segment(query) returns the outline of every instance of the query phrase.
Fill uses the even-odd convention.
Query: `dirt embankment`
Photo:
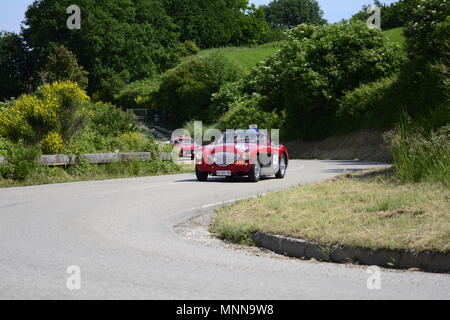
[[[342,160],[352,160],[356,159],[361,160],[383,162],[390,162],[391,158],[385,142],[383,138],[383,132],[368,130],[363,130],[345,135],[331,137],[323,140],[310,142],[298,141],[292,141],[286,144],[291,158],[296,159],[319,159]]]

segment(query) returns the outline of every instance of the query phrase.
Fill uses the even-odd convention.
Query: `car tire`
[[[261,178],[261,166],[258,160],[255,164],[253,164],[248,177],[251,182],[259,182]]]
[[[206,172],[201,172],[196,169],[196,176],[198,181],[201,182],[206,182],[208,179],[208,173]]]
[[[282,179],[285,177],[287,166],[287,159],[285,154],[283,154],[280,158],[280,167],[278,171],[275,175],[276,178],[278,179]]]

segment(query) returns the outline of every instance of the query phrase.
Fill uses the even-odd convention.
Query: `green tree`
[[[264,19],[263,11],[253,6],[249,6],[248,0],[219,0],[209,1],[187,0],[165,0],[165,6],[168,13],[179,28],[182,41],[194,41],[201,47],[205,48],[234,45],[247,44],[258,42],[267,31],[267,25]]]
[[[301,25],[290,31],[289,39],[280,52],[253,70],[242,92],[250,100],[254,94],[258,94],[262,97],[257,100],[258,108],[263,112],[275,112],[279,114],[286,113],[285,124],[282,133],[287,138],[294,138],[317,139],[336,132],[335,116],[338,109],[340,100],[346,93],[362,85],[388,76],[399,71],[406,59],[403,51],[399,46],[388,41],[380,30],[371,30],[363,22],[351,23],[343,23],[321,27],[308,25]],[[234,94],[235,89],[229,94],[225,94],[224,99]],[[241,100],[237,104],[245,105]]]
[[[176,27],[166,13],[162,2],[157,0],[80,0],[76,3],[81,9],[82,18],[81,23],[81,30],[68,30],[66,23],[68,16],[66,12],[68,6],[74,3],[70,0],[37,0],[27,9],[24,25],[23,35],[28,44],[38,55],[38,67],[42,70],[47,61],[48,56],[55,45],[62,45],[75,54],[79,62],[89,73],[89,93],[99,92],[109,100],[114,94],[108,84],[119,78],[125,83],[140,80],[173,67],[178,62],[179,42],[179,36],[175,31]],[[115,92],[121,88],[113,88]]]
[[[213,55],[206,58],[195,58],[173,70],[169,72],[163,77],[157,97],[158,107],[168,113],[170,118],[176,125],[180,125],[191,119],[195,119],[207,121],[212,119],[210,107],[212,96],[224,83],[237,80],[241,75],[237,68],[220,55]]]
[[[41,72],[45,82],[49,83],[59,81],[64,81],[68,80],[77,83],[83,89],[87,89],[88,79],[88,72],[84,70],[83,66],[79,66],[75,55],[63,46],[59,46],[54,48],[53,52],[48,56],[48,60],[44,71]]]
[[[320,7],[318,2],[315,0],[274,0],[265,7],[266,19],[273,27],[291,28],[304,23],[320,25],[326,22],[323,18],[323,12]]]
[[[396,2],[389,4],[382,3],[380,0],[375,0],[375,5],[381,8],[381,26],[383,30],[389,30],[394,28],[401,27],[405,26],[411,18],[411,15],[414,9],[420,2],[420,0],[400,0]],[[366,22],[370,15],[367,11],[368,5],[364,5],[360,11],[351,18],[351,20],[356,20]]]
[[[31,56],[22,38],[18,34],[4,32],[0,32],[0,100],[10,99],[12,97],[17,97],[22,93],[27,90],[27,82],[31,76]]]
[[[446,20],[450,15],[450,0],[429,0],[420,2],[420,5],[415,6],[411,13],[410,20],[405,29],[405,35],[407,39],[407,47],[409,55],[412,59],[434,60],[442,56],[442,42],[447,39],[438,37],[436,31]]]

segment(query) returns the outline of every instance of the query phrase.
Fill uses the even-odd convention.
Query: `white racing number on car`
[[[279,156],[278,154],[274,154],[273,159],[273,167],[276,168],[279,166]]]

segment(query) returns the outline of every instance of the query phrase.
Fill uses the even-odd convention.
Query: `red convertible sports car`
[[[194,160],[194,152],[197,146],[195,142],[192,138],[188,137],[178,137],[174,139],[171,142],[173,146],[179,150],[179,154],[180,158],[187,156],[191,157],[192,160]]]
[[[237,176],[247,176],[251,182],[258,182],[262,176],[270,176],[274,175],[280,179],[285,177],[289,159],[287,149],[281,145],[273,145],[269,135],[266,131],[259,131],[255,129],[248,130],[228,131],[221,137],[217,143],[206,146],[200,149],[196,152],[196,174],[198,181],[207,181],[209,175],[214,176],[234,177]]]

